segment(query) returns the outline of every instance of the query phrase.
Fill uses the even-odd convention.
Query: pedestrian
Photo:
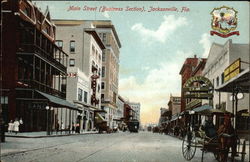
[[[8,123],[8,132],[11,133],[13,132],[14,126],[13,120],[9,120],[11,121]]]
[[[80,124],[78,123],[77,122],[76,126],[75,130],[76,128],[76,133],[80,133]]]
[[[65,129],[64,123],[62,121],[61,124],[61,135],[62,133]]]
[[[19,121],[20,125],[20,132],[24,131],[23,130],[23,121],[21,117]]]
[[[55,125],[56,133],[56,135],[59,131],[59,126],[60,128],[59,124],[58,119]]]
[[[17,118],[16,118],[13,124],[14,126],[14,131],[16,135],[19,131],[19,126],[20,124]]]
[[[75,125],[73,121],[72,126],[72,131],[74,134],[75,129]]]

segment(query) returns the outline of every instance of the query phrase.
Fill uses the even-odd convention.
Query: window
[[[95,48],[93,44],[92,46],[92,55],[96,54],[95,53]]]
[[[105,67],[103,65],[102,70],[102,77],[105,77]]]
[[[103,33],[103,40],[102,38],[103,43],[106,43],[106,33]]]
[[[84,92],[84,102],[87,103],[87,98],[88,94],[85,90]]]
[[[70,41],[70,52],[73,53],[75,52],[75,41]]]
[[[99,54],[99,59],[97,60],[101,61],[101,54]]]
[[[219,86],[219,77],[217,77],[216,80],[216,86]]]
[[[75,59],[70,59],[69,62],[69,66],[74,67],[75,65]]]
[[[99,68],[98,74],[100,77],[101,73],[101,69]]]
[[[98,84],[98,92],[100,92],[100,84]]]
[[[63,48],[63,41],[61,40],[56,40],[55,44],[60,48]]]
[[[101,89],[105,89],[105,83],[103,82],[101,82]]]
[[[225,83],[224,82],[224,73],[222,73],[221,76],[221,84]]]
[[[101,101],[104,101],[104,94],[101,94]]]
[[[80,88],[78,88],[78,101],[82,101],[82,94],[83,90]]]
[[[105,50],[103,50],[102,57],[102,61],[105,62]]]

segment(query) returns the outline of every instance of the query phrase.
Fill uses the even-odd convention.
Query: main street
[[[72,136],[59,137],[39,138],[7,138],[7,142],[1,144],[1,157],[3,162],[181,162],[185,161],[182,155],[181,149],[182,141],[174,137],[166,135],[157,134],[150,132],[131,133],[127,132],[118,132],[120,133],[104,134],[74,135]],[[199,162],[201,159],[201,151],[197,148],[195,156],[192,160],[192,162]],[[214,162],[216,161],[211,153],[206,153],[204,160],[206,162]]]

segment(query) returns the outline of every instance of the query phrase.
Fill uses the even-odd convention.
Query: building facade
[[[50,14],[48,9],[43,13],[29,1],[23,0],[18,0],[16,1],[7,1],[3,7],[6,10],[10,10],[11,12],[3,15],[2,25],[3,33],[2,38],[4,39],[2,48],[3,60],[1,68],[2,75],[1,82],[1,100],[4,99],[3,112],[5,123],[8,123],[10,120],[21,119],[22,117],[23,123],[20,128],[20,131],[43,131],[47,130],[48,134],[53,129],[58,129],[58,119],[62,117],[57,112],[65,108],[72,113],[78,110],[74,105],[66,101],[66,85],[67,65],[68,55],[55,44],[56,27],[51,21]]]
[[[75,103],[82,111],[78,113],[73,123],[80,123],[80,130],[86,130],[84,131],[92,130],[95,126],[95,111],[99,111],[101,107],[101,78],[100,76],[102,72],[102,51],[105,47],[97,33],[92,21],[78,20],[54,20],[55,25],[56,24],[58,32],[56,39],[57,44],[63,49],[69,53],[69,61],[68,76],[67,80],[69,85],[68,87],[67,100]]]
[[[115,127],[117,127],[121,128],[122,122],[123,124],[124,114],[124,109],[125,101],[119,94],[117,102],[117,109],[114,114]]]
[[[98,21],[93,21],[94,25],[96,28],[96,30],[106,47],[107,48],[103,50],[102,59],[102,71],[101,76],[102,80],[101,85],[101,108],[107,112],[106,116],[107,122],[108,120],[108,125],[110,128],[114,128],[114,114],[117,108],[118,91],[119,67],[119,59],[121,44],[117,33],[114,26],[110,20],[96,20]]]
[[[205,68],[203,72],[203,75],[211,81],[214,86],[214,89],[216,89],[221,85],[224,83],[224,70],[232,63],[239,58],[241,59],[241,71],[249,67],[249,44],[234,44],[230,38],[224,45],[222,44],[213,43],[211,47]],[[232,94],[224,92],[222,92],[214,91],[213,103],[213,107],[219,109],[228,110],[226,111],[232,112],[232,101],[230,101],[230,97]],[[245,93],[243,99],[238,101],[238,111],[249,108],[249,94]]]
[[[193,58],[187,58],[184,63],[179,73],[181,76],[181,112],[185,110],[186,106],[186,101],[184,97],[184,94],[183,87],[186,82],[192,75],[193,70],[194,70],[198,63],[198,59],[199,60],[196,56],[195,54]]]
[[[170,95],[170,98],[168,103],[168,107],[169,111],[173,112],[172,113],[172,115],[176,115],[180,113],[181,111],[181,97],[174,96]]]
[[[140,105],[141,107],[140,103],[133,102],[129,102],[130,107],[133,109],[135,114],[133,119],[135,119],[139,121],[140,123],[140,107],[141,109]]]
[[[198,61],[197,66],[193,68],[190,78],[196,76],[203,76],[203,73],[202,73],[205,67],[207,59],[203,58],[199,58]],[[189,99],[185,99],[186,103],[185,110],[191,110],[202,105],[202,99],[197,99],[187,98]],[[200,86],[199,84],[201,83],[193,83],[196,84],[192,86],[198,87]]]

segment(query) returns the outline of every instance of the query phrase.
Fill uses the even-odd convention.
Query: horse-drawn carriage
[[[241,141],[238,137],[237,133],[231,124],[231,118],[232,114],[226,113],[215,109],[211,109],[204,112],[199,112],[199,115],[207,116],[209,119],[215,115],[217,119],[224,117],[223,118],[223,122],[219,122],[217,126],[211,126],[207,125],[203,126],[200,124],[196,124],[191,120],[188,125],[187,131],[182,143],[182,153],[184,158],[189,161],[194,157],[197,148],[201,148],[202,154],[201,161],[203,161],[204,155],[205,153],[210,152],[214,154],[215,159],[221,162],[226,162],[228,158],[228,154],[230,153],[233,162],[235,157],[240,157],[242,162],[244,162],[245,157],[246,153],[246,144],[245,140]],[[209,120],[213,122],[213,120]]]

